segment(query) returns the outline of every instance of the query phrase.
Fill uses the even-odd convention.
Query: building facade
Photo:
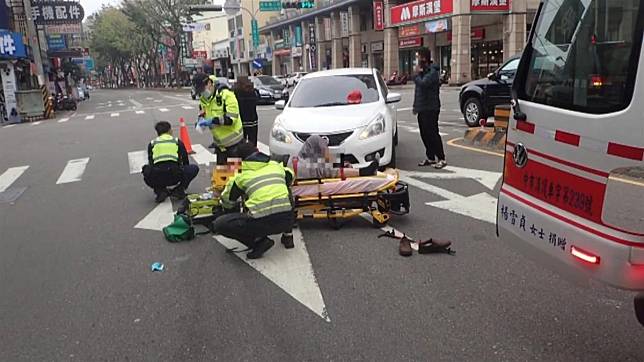
[[[538,5],[538,0],[421,0],[408,2],[388,0],[341,0],[317,2],[317,8],[271,21],[260,30],[267,38],[272,51],[271,66],[273,74],[286,74],[299,71],[309,71],[345,67],[375,67],[387,78],[394,72],[411,75],[415,66],[417,51],[422,48],[429,48],[432,58],[450,77],[450,84],[461,84],[484,76],[495,69],[511,56],[521,52]]]

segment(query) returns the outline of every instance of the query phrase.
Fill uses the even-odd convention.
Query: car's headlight
[[[292,143],[292,140],[288,133],[281,125],[278,118],[275,123],[272,129],[271,133],[271,137],[276,141],[289,144]]]
[[[382,114],[378,114],[364,129],[361,133],[359,139],[365,139],[379,135],[385,133],[385,119]]]
[[[271,94],[270,92],[263,89],[259,89],[260,96],[261,95],[266,95],[270,96]]]

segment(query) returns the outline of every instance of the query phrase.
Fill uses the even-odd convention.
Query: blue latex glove
[[[213,124],[213,120],[211,119],[202,118],[197,122],[197,126],[203,128],[209,127],[207,128],[212,128]]]

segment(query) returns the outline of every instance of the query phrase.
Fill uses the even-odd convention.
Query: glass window
[[[379,94],[377,89],[376,80],[372,74],[355,74],[353,75],[346,75],[328,76],[309,78],[300,80],[290,103],[290,107],[316,107],[339,106],[357,104],[355,95],[359,91],[361,98],[359,103],[371,103],[379,100]],[[353,98],[353,103],[348,99]],[[332,93],[328,89],[333,89]]]
[[[379,84],[382,91],[383,99],[387,99],[386,98],[388,94],[388,88],[380,72],[378,70],[377,73],[377,79]]]
[[[527,100],[563,108],[596,114],[616,111],[624,108],[629,104],[632,97],[637,65],[642,41],[642,2],[638,0],[613,1],[605,0],[547,2],[541,12],[529,50],[528,67],[521,76],[525,78],[524,86],[519,89],[520,97]]]
[[[515,76],[518,66],[520,62],[520,58],[516,58],[511,60],[504,65],[499,71],[499,75],[501,79],[502,80],[506,80],[513,79]]]

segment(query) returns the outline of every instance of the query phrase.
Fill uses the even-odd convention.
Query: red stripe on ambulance
[[[581,137],[578,135],[563,131],[559,130],[557,130],[555,134],[555,141],[561,142],[564,143],[575,146],[579,146]]]
[[[643,160],[644,156],[644,148],[636,147],[610,142],[608,144],[607,153],[610,155],[631,159],[639,161]]]

